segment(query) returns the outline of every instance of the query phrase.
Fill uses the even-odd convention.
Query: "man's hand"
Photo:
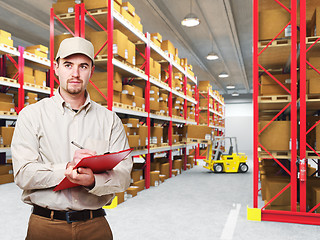
[[[76,150],[73,158],[72,162],[68,163],[66,171],[65,170],[65,175],[68,179],[68,180],[72,182],[89,188],[93,188],[95,184],[95,179],[92,170],[89,168],[81,168],[73,169],[74,167],[82,158],[96,155],[96,153],[97,152],[86,149],[79,149],[81,150]]]

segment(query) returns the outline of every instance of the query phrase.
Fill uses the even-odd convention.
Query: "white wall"
[[[251,155],[253,151],[252,152],[253,146],[253,103],[234,103],[230,104],[226,104],[226,109],[225,113],[226,119],[225,118],[226,130],[226,137],[237,137],[238,147],[239,151],[248,154],[246,155]]]

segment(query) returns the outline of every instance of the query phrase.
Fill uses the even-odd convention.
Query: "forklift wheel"
[[[248,165],[245,163],[241,163],[239,167],[239,171],[240,173],[244,173],[248,171]]]
[[[213,168],[214,170],[214,172],[219,173],[223,172],[223,168],[222,164],[215,164]]]

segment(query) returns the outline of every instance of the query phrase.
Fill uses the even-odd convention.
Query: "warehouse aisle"
[[[121,204],[115,209],[107,210],[107,217],[114,233],[114,240],[158,240],[163,239],[174,240],[245,239],[298,239],[312,239],[318,231],[317,226],[267,222],[252,222],[246,220],[246,211],[247,205],[252,206],[252,166],[247,174],[213,174],[200,166],[196,167],[166,181],[158,187],[152,187],[148,190],[139,192],[137,196]],[[13,184],[0,185],[0,208],[1,212],[0,223],[0,233],[1,239],[8,240],[24,239],[26,231],[28,218],[30,213],[30,207],[22,203],[20,199],[21,190]]]

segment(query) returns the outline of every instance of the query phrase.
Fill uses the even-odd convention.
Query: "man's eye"
[[[81,69],[87,69],[88,67],[89,66],[83,65],[81,65]]]
[[[71,64],[65,64],[63,65],[67,68],[70,68],[71,66]]]

